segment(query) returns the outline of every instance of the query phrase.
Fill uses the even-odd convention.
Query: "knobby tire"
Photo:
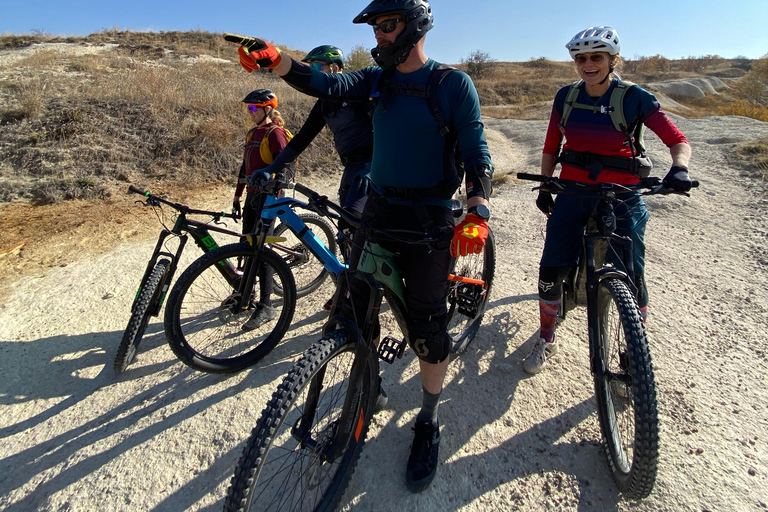
[[[296,363],[272,396],[250,437],[239,460],[226,497],[224,511],[307,511],[328,512],[334,510],[344,493],[359,458],[367,434],[378,389],[378,360],[374,351],[368,354],[361,391],[355,413],[357,435],[352,435],[341,456],[332,462],[322,462],[319,457],[336,428],[347,391],[354,358],[355,343],[345,330],[336,330],[312,345]],[[292,435],[292,429],[304,411],[309,390],[315,388],[322,377],[320,396],[311,427],[311,442],[302,443]],[[365,404],[361,412],[360,403]]]
[[[134,359],[140,342],[146,330],[153,310],[157,308],[161,295],[166,273],[171,262],[166,259],[157,261],[146,282],[140,291],[135,303],[133,310],[120,344],[114,361],[113,368],[116,373],[123,373]]]
[[[598,314],[601,357],[608,372],[612,375],[619,375],[620,379],[596,376],[594,380],[599,419],[606,453],[614,480],[622,493],[627,497],[634,500],[648,496],[654,487],[659,457],[659,427],[655,381],[652,363],[644,327],[640,318],[635,298],[625,283],[617,279],[604,279],[598,287]]]
[[[289,328],[294,313],[296,302],[295,285],[290,270],[283,260],[271,250],[265,249],[261,254],[262,264],[272,267],[274,274],[273,280],[282,284],[283,294],[279,295],[273,292],[270,297],[270,305],[276,309],[277,316],[254,330],[244,331],[242,327],[254,313],[260,289],[258,276],[254,284],[250,305],[246,311],[233,313],[231,305],[237,299],[237,283],[229,282],[216,267],[231,264],[244,264],[253,254],[253,248],[246,243],[237,243],[224,246],[207,253],[191,264],[179,278],[169,296],[165,314],[165,331],[170,346],[176,356],[185,364],[198,370],[210,373],[225,373],[236,372],[254,364],[268,354],[281,340]]]

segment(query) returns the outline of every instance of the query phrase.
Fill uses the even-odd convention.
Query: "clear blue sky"
[[[592,25],[612,25],[618,30],[622,42],[622,54],[627,58],[660,54],[670,58],[716,54],[730,58],[742,55],[752,59],[768,55],[768,0],[721,1],[709,0],[646,0],[597,3],[556,0],[433,0],[435,26],[427,37],[427,54],[436,60],[454,64],[474,50],[487,52],[498,61],[523,61],[542,56],[554,60],[568,60],[563,45],[579,30]],[[196,0],[131,0],[118,2],[107,0],[0,0],[0,33],[28,33],[39,31],[56,35],[83,35],[113,28],[136,31],[203,30],[213,32],[232,32],[258,36],[295,49],[308,50],[320,44],[333,44],[347,51],[355,45],[370,47],[375,44],[370,27],[351,24],[351,19],[367,5],[367,0],[283,0],[223,2]]]

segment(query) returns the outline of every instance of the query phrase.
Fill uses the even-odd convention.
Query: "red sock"
[[[649,313],[649,307],[647,304],[646,306],[639,308],[640,318],[644,325],[647,324],[647,317]]]

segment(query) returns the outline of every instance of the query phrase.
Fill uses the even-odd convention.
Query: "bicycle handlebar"
[[[150,206],[157,206],[161,203],[166,205],[178,211],[188,215],[205,215],[210,216],[217,220],[221,218],[230,218],[237,220],[241,218],[241,216],[236,216],[229,213],[192,209],[185,205],[169,201],[138,188],[132,185],[128,187],[129,192],[144,196],[146,199],[145,205]]]
[[[539,174],[521,173],[517,173],[518,178],[524,180],[540,182],[544,184],[543,186],[534,188],[534,190],[541,189],[553,193],[561,193],[565,192],[565,187],[570,187],[595,192],[607,191],[618,192],[623,192],[646,189],[650,191],[642,193],[642,195],[668,194],[689,195],[687,192],[676,191],[665,188],[660,177],[650,177],[642,178],[638,183],[625,185],[612,183],[587,183],[564,179],[552,176],[546,176]],[[691,188],[698,188],[699,182],[695,179],[692,183]]]
[[[366,219],[352,213],[313,190],[299,183],[281,181],[276,185],[280,188],[290,188],[295,190],[309,198],[308,208],[320,214],[333,218],[340,218],[344,220],[356,229],[370,230],[379,235],[384,236],[393,240],[411,244],[431,244],[446,241],[453,233],[453,227],[447,226],[426,231],[422,230],[379,228],[375,228],[367,224]],[[413,236],[422,238],[404,239],[400,237]]]

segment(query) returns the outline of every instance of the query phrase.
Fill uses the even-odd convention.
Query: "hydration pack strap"
[[[556,162],[566,164],[589,171],[589,180],[596,181],[599,174],[604,168],[615,171],[628,173],[640,177],[647,177],[650,173],[652,166],[650,159],[644,156],[639,156],[632,158],[617,156],[613,156],[601,155],[588,152],[581,152],[568,149],[562,152]]]

